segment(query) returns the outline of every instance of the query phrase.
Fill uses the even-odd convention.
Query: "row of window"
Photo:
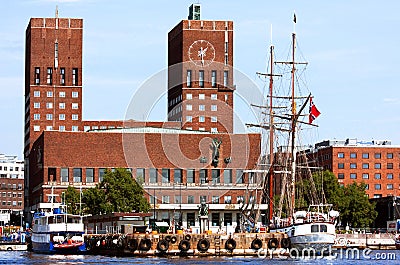
[[[232,225],[233,224],[232,213],[228,212],[221,214],[218,212],[212,212],[211,215],[211,226],[219,226],[224,223],[224,226]],[[161,216],[161,220],[166,222],[169,223],[173,219],[179,219],[179,212],[174,212],[176,213],[172,216],[168,211],[162,211],[159,213]],[[199,221],[197,217],[198,214],[194,212],[190,212],[186,213],[187,218],[186,218],[188,226],[192,227],[196,225],[196,220]],[[239,222],[240,218],[240,213],[236,213],[236,222]]]
[[[37,132],[41,131],[41,127],[38,125],[34,125],[33,128],[35,132]],[[71,126],[71,131],[75,132],[79,131],[79,126]],[[58,130],[61,131],[66,131],[66,126],[62,125],[60,125]],[[46,130],[49,131],[50,131],[54,130],[53,126],[46,126]]]
[[[374,153],[374,158],[376,159],[380,159],[382,158],[382,154],[380,153]],[[369,153],[362,153],[362,158],[365,159],[369,159]],[[393,153],[387,153],[386,156],[387,159],[393,159]],[[345,158],[345,153],[341,152],[338,153],[338,158]],[[351,153],[350,154],[350,158],[357,158],[357,153],[353,152]]]
[[[168,195],[165,195],[161,196],[161,200],[156,196],[150,195],[150,204],[158,203],[167,204],[173,203],[178,204],[184,203],[191,204],[199,204],[203,202],[205,203],[218,204],[222,203],[223,204],[230,204],[235,203],[239,204],[244,202],[245,199],[244,196],[236,196],[236,201],[233,200],[231,195],[223,196],[212,196],[209,200],[207,195],[203,195],[199,196],[199,200],[197,202],[194,195],[189,195],[184,197],[186,197],[184,201],[181,199],[184,198],[180,195],[174,195],[173,199],[175,199],[172,201],[170,200],[172,196]],[[254,200],[254,196],[250,196],[249,199],[249,203],[252,203]]]
[[[182,101],[182,95],[179,95],[179,96],[169,101],[169,107],[173,106]],[[193,94],[191,93],[187,93],[186,96],[186,100],[190,100],[194,99]],[[200,100],[205,100],[206,98],[206,97],[204,93],[200,93],[197,98]],[[211,100],[218,100],[218,98],[217,94],[211,94],[210,97]],[[212,108],[213,111],[216,111],[217,106],[215,104]],[[228,95],[224,95],[224,100],[227,101],[228,99]],[[199,110],[201,110],[200,108],[204,108],[203,110],[205,110],[205,108],[204,106],[202,107],[199,106]],[[188,108],[187,110],[189,110]]]
[[[7,197],[7,196],[11,198],[11,197],[14,198],[18,198],[16,197],[21,198],[23,197],[22,193],[18,193],[17,195],[17,193],[13,193],[9,192],[8,193],[4,192],[2,192],[2,197]]]
[[[34,120],[40,120],[41,118],[41,114],[37,113],[33,114]],[[79,115],[77,114],[72,114],[71,117],[72,120],[77,120],[79,119]],[[46,120],[53,120],[53,114],[46,114]],[[65,114],[59,114],[59,120],[65,120]]]
[[[198,110],[201,111],[205,111],[206,109],[205,105],[201,104],[199,105],[198,106]],[[188,111],[192,111],[193,109],[193,105],[191,104],[187,104],[186,106],[186,110]],[[216,111],[218,110],[217,105],[211,105],[210,108],[211,111]]]
[[[370,179],[370,174],[368,173],[362,173],[362,179]],[[375,173],[374,176],[375,179],[382,179],[382,174],[380,173]],[[357,179],[357,173],[350,173],[350,179]],[[338,173],[338,179],[345,179],[345,174],[343,173]],[[386,176],[387,179],[393,179],[393,173],[387,173]],[[400,179],[400,176],[399,177]]]
[[[12,190],[10,189],[15,190],[22,190],[22,184],[17,184],[13,183],[15,184],[7,183],[9,184],[5,183],[1,183],[1,189],[3,190],[7,189]]]
[[[196,80],[194,74],[195,76],[195,71],[193,70],[187,70],[186,81],[186,86],[188,87],[192,87],[192,84],[193,80]],[[199,87],[204,87],[205,79],[205,74],[204,70],[199,70],[198,73],[198,79]],[[211,73],[211,77],[209,81],[210,81],[212,87],[217,87],[217,71],[212,69]],[[223,73],[223,86],[228,88],[229,84],[229,71],[225,70]]]
[[[53,103],[51,102],[47,102],[46,105],[46,109],[53,109]],[[36,109],[40,109],[41,107],[41,106],[40,102],[34,102],[34,108]],[[79,107],[79,103],[72,103],[71,105],[72,109],[78,109]],[[59,109],[65,109],[65,103],[61,102],[63,103],[59,103]]]
[[[14,166],[16,167],[12,166],[4,166],[0,165],[0,171],[24,171],[24,168],[22,167]]]
[[[79,92],[75,91],[72,91],[71,95],[73,99],[74,98],[78,98],[79,96]],[[66,96],[66,92],[64,91],[60,91],[59,93],[59,97],[61,98],[65,98]],[[34,97],[40,97],[41,95],[40,91],[39,90],[35,90],[34,93]],[[47,97],[53,97],[53,91],[47,91],[46,93]]]
[[[19,178],[22,179],[24,178],[23,173],[23,172],[20,174],[0,174],[0,178],[4,178],[17,179]]]
[[[382,190],[382,185],[380,184],[374,184],[374,190]],[[386,190],[392,190],[394,189],[394,185],[392,184],[387,184],[386,186]],[[364,189],[368,190],[370,189],[369,186],[369,184],[366,184],[366,188]]]
[[[46,84],[51,86],[54,82],[53,77],[53,70],[52,66],[47,68],[46,77]],[[72,85],[77,87],[78,83],[78,68],[72,68]],[[40,85],[41,83],[41,78],[40,67],[35,67],[35,85]],[[65,85],[66,83],[66,73],[65,68],[60,68],[60,80],[59,84],[61,85]]]
[[[209,170],[205,169],[201,169],[197,171],[194,169],[169,169],[165,168],[161,169],[151,168],[150,169],[138,168],[136,171],[136,178],[139,178],[149,183],[171,183],[171,176],[173,176],[173,183],[183,183],[183,174],[186,173],[186,183],[199,183],[203,184],[209,182],[208,175]],[[236,169],[236,180],[233,179],[233,170],[231,169],[211,169],[211,177],[210,182],[214,184],[224,183],[225,184],[229,184],[236,183],[241,184],[245,183],[245,175],[241,169]],[[61,168],[60,172],[61,182],[70,182],[70,179],[77,183],[83,182],[83,171],[85,171],[86,183],[93,183],[95,180],[95,168],[72,168],[72,176],[69,168]],[[57,181],[56,172],[56,168],[48,168],[48,181]],[[103,180],[106,168],[99,168],[97,174],[99,178],[99,182]],[[255,183],[255,175],[251,174],[248,174],[249,183]],[[147,169],[149,173],[147,181],[146,173]]]
[[[15,201],[2,201],[1,205],[4,206],[17,206],[21,207],[22,205],[22,201],[17,201],[19,202]]]
[[[382,164],[380,163],[374,163],[374,169],[382,169]],[[362,163],[362,169],[368,169],[370,168],[369,163]],[[357,167],[357,163],[350,163],[350,169],[356,169]],[[338,169],[343,169],[345,168],[345,164],[343,163],[338,163]],[[393,169],[393,163],[387,163],[386,166],[387,169]]]
[[[205,122],[206,118],[205,116],[201,115],[199,116],[198,117],[198,121],[201,122]],[[186,118],[186,122],[193,122],[193,116],[189,115],[187,115]],[[216,122],[218,121],[217,116],[211,116],[210,119],[211,122]]]

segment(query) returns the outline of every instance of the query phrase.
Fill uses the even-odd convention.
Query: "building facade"
[[[3,226],[7,224],[10,225],[11,217],[16,215],[21,216],[23,213],[24,203],[23,205],[24,199],[23,193],[24,191],[24,164],[23,160],[17,159],[17,156],[12,156],[0,154],[0,178],[1,182],[0,191],[1,200],[0,209],[0,226]],[[16,225],[20,225],[19,221],[13,224]]]
[[[341,185],[347,185],[355,182],[359,183],[364,182],[366,185],[366,192],[370,198],[377,198],[391,196],[398,196],[400,193],[400,146],[392,146],[390,141],[378,141],[364,142],[353,139],[341,140],[328,140],[316,144],[314,149],[309,154],[314,165],[322,167],[333,172]]]
[[[182,20],[169,34],[168,53],[168,122],[136,121],[81,121],[82,86],[79,74],[76,85],[67,80],[73,79],[73,69],[78,69],[77,74],[82,72],[82,39],[83,21],[70,18],[62,19],[57,17],[52,19],[32,19],[27,29],[26,90],[26,123],[25,160],[28,176],[26,180],[26,200],[25,213],[52,208],[61,202],[62,193],[70,186],[80,189],[92,188],[101,181],[106,169],[127,168],[132,172],[132,176],[140,180],[151,205],[151,221],[166,221],[172,226],[178,224],[200,231],[198,208],[202,202],[209,206],[207,228],[213,230],[237,226],[242,204],[247,201],[255,201],[254,194],[248,193],[248,187],[258,188],[257,176],[244,171],[256,168],[260,154],[261,135],[256,133],[244,134],[233,134],[233,21]],[[53,73],[52,82],[48,83],[47,77],[35,76],[36,68]],[[65,68],[66,74],[64,84],[56,73],[61,73],[61,68]],[[69,56],[71,42],[76,44],[77,49]],[[59,104],[70,107],[68,114]],[[51,100],[53,109],[44,108]],[[55,119],[47,120],[47,114],[52,114]],[[74,112],[74,104],[78,104],[79,111]],[[40,114],[40,119],[35,119],[35,114]],[[64,119],[60,120],[60,114],[65,114]],[[177,76],[175,70],[180,69]],[[267,206],[262,204],[264,211]],[[40,80],[37,84],[36,77]]]

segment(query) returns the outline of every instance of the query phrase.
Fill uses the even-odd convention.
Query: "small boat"
[[[81,254],[86,251],[83,235],[84,233],[84,225],[82,220],[82,216],[78,215],[68,214],[63,207],[53,209],[51,212],[40,212],[34,214],[34,220],[31,237],[32,251],[39,253],[70,254]]]

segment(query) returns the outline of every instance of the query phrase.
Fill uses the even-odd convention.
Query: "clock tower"
[[[189,16],[187,20],[183,20],[174,27],[168,34],[168,120],[182,122],[182,129],[206,131],[215,133],[222,132],[233,133],[233,94],[234,90],[233,79],[233,21],[200,20],[200,4],[192,4],[189,9]]]

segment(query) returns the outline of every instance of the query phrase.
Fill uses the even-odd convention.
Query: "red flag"
[[[313,100],[312,102],[312,97],[310,97],[310,101],[309,118],[309,124],[310,124],[321,114],[319,110],[318,110],[314,104]]]

